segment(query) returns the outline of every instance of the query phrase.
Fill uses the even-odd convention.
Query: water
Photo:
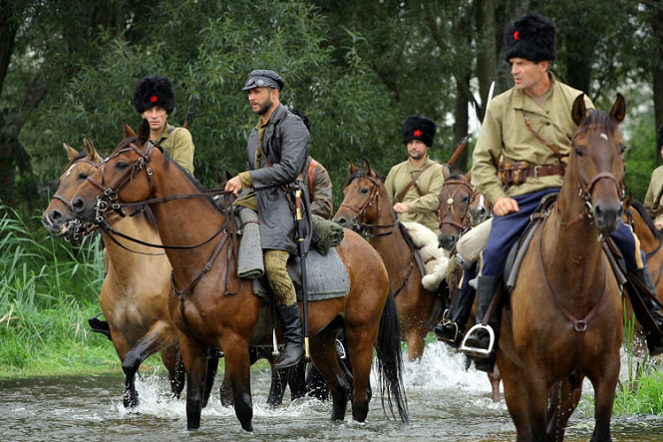
[[[254,410],[254,433],[242,431],[232,409],[221,408],[216,387],[209,406],[203,410],[201,428],[195,431],[186,431],[185,400],[170,400],[169,387],[164,375],[144,374],[137,384],[141,402],[136,413],[129,413],[121,406],[122,380],[120,376],[94,376],[0,381],[0,441],[116,441],[120,440],[151,441],[210,440],[307,441],[311,440],[344,441],[362,440],[421,441],[434,439],[445,441],[507,441],[515,439],[515,431],[504,402],[492,404],[490,385],[484,373],[473,371],[465,372],[462,357],[448,350],[442,343],[432,343],[428,347],[421,363],[406,363],[405,382],[411,420],[411,425],[404,425],[384,417],[378,393],[374,394],[367,422],[362,424],[351,421],[350,408],[345,422],[329,423],[331,405],[307,397],[275,408],[264,405],[268,393],[270,376],[268,371],[252,372],[252,383]],[[614,441],[663,441],[663,417],[631,416],[613,419],[612,431]],[[570,422],[566,441],[590,440],[594,419],[576,411]]]

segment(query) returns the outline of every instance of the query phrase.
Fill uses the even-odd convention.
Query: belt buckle
[[[538,175],[538,170],[542,168],[542,167],[544,167],[539,165],[534,167],[534,177],[536,178],[540,177]]]

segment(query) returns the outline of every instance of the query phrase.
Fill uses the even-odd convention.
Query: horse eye
[[[582,146],[577,146],[575,149],[576,154],[579,156],[583,156],[585,152],[585,148]]]
[[[127,168],[128,166],[128,164],[126,162],[122,161],[118,161],[117,165],[116,163],[116,168],[122,170]]]
[[[627,146],[623,145],[622,144],[619,148],[620,155],[621,154],[623,154],[627,148]]]
[[[87,173],[81,173],[78,175],[78,179],[80,180],[84,180],[87,179],[88,175]]]
[[[469,198],[469,197],[466,196],[462,198],[461,202],[465,203],[468,202]]]
[[[360,192],[363,194],[367,194],[369,191],[369,189],[367,188],[362,188]]]

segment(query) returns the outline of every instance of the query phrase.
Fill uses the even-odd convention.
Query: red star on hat
[[[421,137],[422,132],[420,132],[422,131],[418,129],[414,131],[413,135],[416,137]]]
[[[158,101],[158,97],[156,95],[152,95],[150,98],[150,102],[153,103],[157,102]]]
[[[519,33],[519,31],[517,30],[515,31],[514,31],[513,35],[513,39],[514,41],[519,40],[520,40]]]

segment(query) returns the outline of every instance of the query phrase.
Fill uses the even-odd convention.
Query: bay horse
[[[474,198],[470,206],[469,212],[470,216],[470,222],[472,227],[475,227],[485,221],[492,216],[492,203],[479,192],[475,192]]]
[[[179,333],[168,311],[168,300],[171,290],[169,276],[172,269],[164,253],[154,255],[152,249],[139,245],[131,245],[137,253],[126,250],[106,233],[102,232],[109,260],[108,273],[104,279],[99,298],[102,310],[108,322],[112,343],[121,362],[124,375],[124,389],[123,402],[125,407],[130,408],[137,406],[139,401],[135,386],[135,376],[142,362],[153,354],[160,352],[162,361],[168,372],[172,392],[177,398],[184,387],[184,373],[178,347]],[[102,159],[91,141],[85,136],[84,141],[85,151],[81,153],[64,143],[70,162],[61,176],[59,186],[47,209],[43,213],[42,222],[49,232],[57,236],[70,235],[76,227],[75,215],[70,202],[80,186],[88,177],[99,169]],[[114,228],[123,233],[150,242],[159,243],[159,236],[154,226],[149,223],[144,214],[115,220]]]
[[[557,201],[535,233],[524,257],[515,286],[510,297],[510,311],[506,307],[502,319],[502,334],[496,361],[503,378],[506,402],[517,431],[517,441],[563,440],[567,421],[580,399],[583,377],[588,377],[595,388],[595,427],[591,441],[609,441],[611,416],[620,366],[619,351],[623,336],[623,305],[619,286],[602,250],[601,237],[615,231],[621,223],[624,172],[623,143],[618,127],[625,115],[625,102],[622,96],[618,96],[609,114],[597,110],[586,115],[584,96],[580,95],[573,104],[571,117],[578,126],[572,137],[570,157],[560,194]]]
[[[125,138],[97,172],[82,184],[72,202],[73,208],[80,219],[93,220],[97,211],[102,212],[104,205],[97,201],[115,201],[115,207],[148,205],[154,213],[158,231],[173,269],[171,276],[173,294],[169,299],[170,314],[181,333],[180,346],[187,375],[187,429],[199,428],[208,347],[221,348],[225,354],[225,385],[230,386],[235,413],[245,431],[252,431],[253,410],[251,397],[249,345],[265,301],[253,293],[251,284],[242,282],[237,276],[236,251],[240,235],[228,200],[232,195],[222,191],[226,210],[220,211],[205,190],[164,152],[147,141],[148,129],[142,124],[138,136],[125,124]],[[351,392],[353,419],[363,422],[368,414],[372,349],[376,346],[382,393],[389,394],[389,404],[396,404],[401,420],[407,422],[408,416],[402,381],[402,365],[399,337],[398,318],[385,267],[376,252],[357,234],[346,230],[344,239],[337,250],[347,270],[350,282],[350,293],[345,297],[309,303],[310,348],[312,360],[329,385],[333,399],[332,420],[344,420],[348,399]],[[343,324],[353,369],[352,383],[345,375],[334,346],[340,320]]]
[[[342,226],[351,229],[369,239],[370,243],[380,256],[387,269],[390,284],[395,297],[401,325],[401,333],[408,346],[408,357],[410,361],[421,359],[424,351],[426,336],[442,318],[445,303],[440,296],[423,288],[421,280],[422,276],[413,253],[402,232],[400,223],[394,211],[383,181],[379,174],[372,169],[368,161],[364,160],[362,170],[349,161],[349,176],[343,188],[344,199],[336,213],[333,220]]]

